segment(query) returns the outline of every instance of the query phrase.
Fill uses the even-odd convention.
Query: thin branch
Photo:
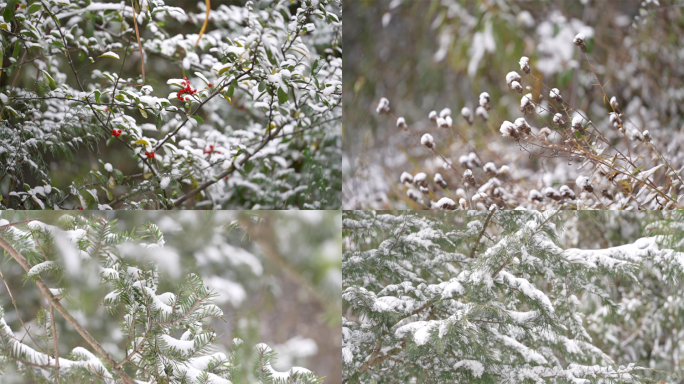
[[[117,367],[117,362],[110,356],[93,336],[77,322],[75,318],[64,308],[56,297],[52,294],[50,290],[39,276],[36,279],[36,284],[42,293],[50,303],[75,329],[81,336],[103,359],[121,378],[125,384],[136,384],[122,369]],[[0,235],[0,246],[14,258],[22,267],[27,273],[31,267],[24,257],[7,242],[5,238]]]

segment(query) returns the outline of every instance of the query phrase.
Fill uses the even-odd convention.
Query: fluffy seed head
[[[591,183],[589,178],[585,176],[579,176],[576,180],[577,185],[581,190],[585,190],[589,192],[593,192],[593,187]]]
[[[535,107],[534,103],[532,101],[532,94],[527,94],[522,97],[520,105],[520,111],[526,114],[534,111]]]
[[[524,56],[522,57],[521,58],[519,63],[521,69],[524,73],[529,74],[530,72],[529,58]]]
[[[555,100],[560,103],[563,100],[561,96],[560,91],[556,88],[552,88],[549,94],[549,97]]]
[[[434,110],[429,113],[429,117],[430,121],[437,122],[438,116],[436,111]]]
[[[453,123],[453,121],[451,116],[447,116],[443,119],[445,120],[445,125],[444,127],[448,128],[452,127]]]
[[[527,134],[531,133],[531,128],[524,118],[523,119],[522,117],[515,120],[514,127],[516,131],[521,132]]]
[[[428,133],[427,133],[423,135],[421,139],[421,144],[428,148],[432,148],[434,145],[434,140],[433,136]]]
[[[559,191],[554,188],[550,187],[548,187],[544,189],[544,195],[548,198],[558,201],[562,199],[562,197]]]
[[[407,190],[407,196],[413,200],[416,201],[420,198],[420,193],[416,190],[411,188]]]
[[[451,199],[449,198],[443,197],[436,203],[436,207],[443,210],[455,210],[457,207],[456,203]]]
[[[479,117],[486,121],[488,120],[488,114],[487,109],[481,106],[479,106],[476,108],[475,115]]]
[[[490,176],[492,176],[492,177],[496,175],[497,171],[495,164],[493,162],[489,162],[485,164],[483,168],[486,173]]]
[[[649,142],[651,142],[652,138],[649,131],[647,130],[646,129],[643,133],[644,141]]]
[[[506,76],[506,81],[509,86],[514,82],[514,81],[519,82],[521,81],[521,77],[517,72],[513,71],[510,71]]]
[[[447,116],[451,116],[451,112],[450,108],[445,108],[440,112],[439,116],[443,118],[445,118]]]
[[[390,107],[390,103],[388,99],[384,97],[382,98],[381,98],[379,103],[375,111],[379,114],[386,114],[390,112],[391,111]]]
[[[541,202],[543,199],[543,197],[541,193],[535,189],[532,189],[529,193],[528,199],[531,201],[536,201]]]
[[[574,38],[573,43],[578,46],[585,43],[585,35],[582,33],[578,33]]]
[[[465,107],[461,109],[461,114],[468,123],[472,125],[473,121],[473,117],[470,109],[466,107]]]
[[[553,122],[558,125],[561,126],[562,126],[566,123],[565,122],[562,115],[560,113],[556,113],[553,118]]]
[[[576,130],[582,130],[583,126],[583,118],[580,116],[575,116],[572,121],[572,128]]]
[[[559,191],[562,197],[564,198],[573,200],[577,198],[573,190],[568,187],[567,185],[564,185],[560,187]]]
[[[501,131],[503,137],[511,137],[516,138],[518,137],[518,133],[515,127],[512,123],[508,121],[504,121],[501,126],[500,129],[500,133]]]
[[[404,118],[405,117],[399,117],[397,120],[396,125],[398,128],[407,129],[408,127]]]
[[[610,103],[611,107],[616,110],[619,108],[619,105],[615,96],[613,96],[612,98],[611,96]]]
[[[548,138],[548,136],[553,132],[547,127],[545,127],[540,130],[539,135],[543,137],[544,138]]]
[[[440,173],[436,173],[434,177],[434,182],[438,185],[443,188],[447,188],[447,184],[443,177]]]
[[[486,92],[482,92],[479,97],[479,103],[484,109],[489,110],[490,108],[489,104],[490,100],[490,97],[488,93]]]
[[[521,85],[518,81],[513,81],[510,85],[511,89],[517,91],[518,93],[522,93],[523,89]]]
[[[403,183],[412,183],[413,181],[413,176],[410,174],[406,172],[403,172],[400,177],[400,182]]]
[[[427,176],[425,173],[421,172],[414,176],[413,181],[416,186],[423,187],[427,187]]]

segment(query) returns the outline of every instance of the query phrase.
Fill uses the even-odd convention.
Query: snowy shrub
[[[220,296],[208,288],[198,274],[184,274],[173,266],[178,264],[178,254],[164,247],[164,234],[155,224],[147,223],[139,231],[123,232],[117,230],[116,222],[103,219],[90,219],[80,216],[61,216],[54,225],[36,220],[12,223],[0,219],[0,244],[8,258],[22,266],[28,280],[39,288],[47,305],[41,308],[33,322],[41,332],[30,331],[22,320],[26,334],[19,338],[3,318],[4,309],[0,306],[0,368],[13,363],[28,381],[44,383],[92,382],[133,384],[143,383],[317,383],[322,381],[305,368],[295,367],[286,372],[278,372],[272,366],[277,354],[264,343],[251,347],[235,337],[227,355],[213,350],[218,334],[207,324],[211,318],[223,318],[222,310],[213,302]],[[106,289],[107,293],[101,303],[110,313],[123,312],[120,331],[125,344],[125,358],[116,361],[105,348],[83,326],[88,321],[82,312],[72,314],[60,301],[70,295],[70,289],[58,287],[68,285],[65,280],[76,281],[90,290]],[[55,312],[64,318],[82,338],[82,343],[67,355],[59,355]],[[181,283],[168,292],[161,292],[158,268],[180,279]],[[23,305],[9,289],[13,306]],[[31,347],[24,338],[27,334],[34,343]],[[34,339],[44,342],[45,347]]]
[[[682,11],[659,6],[656,2],[634,2],[628,7],[615,7],[607,2],[475,3],[463,0],[430,1],[430,7],[403,0],[392,0],[371,8],[384,14],[381,20],[357,16],[363,22],[371,22],[375,38],[351,49],[362,49],[365,56],[377,51],[376,62],[388,62],[380,72],[365,62],[346,77],[354,88],[349,125],[359,126],[353,117],[373,110],[364,105],[371,96],[375,104],[382,97],[393,113],[369,117],[368,134],[360,130],[345,148],[345,208],[389,208],[438,209],[437,202],[443,197],[466,200],[468,208],[477,208],[471,197],[482,191],[489,197],[480,201],[479,209],[660,209],[684,208],[684,135],[681,128],[684,123],[684,71],[669,52],[682,50]],[[432,183],[408,200],[408,186],[398,182],[404,171],[410,175],[423,171],[430,179],[439,172],[448,188]],[[445,107],[463,114],[451,116],[452,121],[440,120],[435,112]],[[504,177],[481,168],[488,163],[512,171]],[[397,43],[388,37],[400,30],[416,31]],[[575,194],[537,194],[550,188],[567,190]],[[470,168],[476,183],[463,184],[463,173]],[[434,146],[418,145],[426,133],[434,137]],[[401,117],[404,132],[394,129],[394,117]],[[574,184],[581,175],[592,189]],[[665,46],[653,42],[667,40]]]
[[[346,212],[343,221],[343,375],[345,383],[386,382],[417,383],[628,383],[643,382],[678,383],[683,370],[678,358],[683,351],[680,341],[684,332],[675,320],[684,310],[682,280],[684,276],[684,253],[668,248],[662,236],[640,238],[631,243],[596,249],[562,248],[565,224],[577,218],[568,211],[512,211],[423,213],[419,212],[385,213],[374,211]],[[681,248],[683,216],[679,214],[652,223],[655,227],[676,229]],[[637,220],[654,219],[641,213]],[[578,218],[592,220],[585,213]],[[656,308],[661,300],[667,304]]]
[[[229,5],[198,1],[185,9],[167,5],[164,0],[138,0],[116,3],[87,0],[9,0],[0,4],[0,51],[4,52],[4,67],[0,84],[0,208],[59,209],[169,208],[182,206],[215,208],[339,208],[340,200],[341,80],[342,76],[341,7],[340,0],[286,0],[246,1],[243,5]],[[189,11],[197,5],[199,13]]]

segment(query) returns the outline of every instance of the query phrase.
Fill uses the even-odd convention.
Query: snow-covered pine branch
[[[29,277],[40,287],[46,286],[45,281],[62,281],[75,278],[79,283],[93,290],[104,285],[107,291],[102,304],[111,314],[123,312],[120,328],[126,357],[116,362],[88,333],[82,334],[89,347],[74,347],[68,356],[57,357],[51,347],[44,351],[29,344],[8,326],[4,318],[5,309],[0,306],[0,371],[8,364],[13,364],[24,377],[38,383],[111,382],[131,384],[138,383],[212,383],[216,384],[261,383],[318,383],[322,381],[306,368],[294,367],[286,372],[278,372],[270,366],[277,356],[267,345],[261,343],[249,349],[238,337],[234,339],[227,354],[214,351],[218,335],[207,325],[210,318],[223,318],[223,311],[213,302],[219,295],[207,287],[201,277],[192,273],[182,274],[178,267],[178,254],[164,248],[164,234],[156,224],[147,223],[140,230],[130,233],[118,231],[115,221],[64,215],[54,225],[35,220],[23,225],[3,227],[0,231],[0,245],[13,261],[19,263]],[[46,332],[37,337],[51,346],[59,336],[54,333],[52,306],[63,315],[64,308],[55,297],[68,295],[69,288],[48,287],[43,293],[50,305],[40,310],[33,324]],[[159,269],[166,271],[168,275],[177,275],[181,282],[170,291],[161,291]],[[66,319],[77,331],[83,318],[82,314],[76,318],[69,315]],[[3,218],[0,226],[8,224]],[[44,280],[49,275],[55,279]]]
[[[468,382],[473,383],[567,382],[572,383],[641,382],[659,378],[666,379],[675,366],[655,371],[656,364],[637,356],[620,354],[618,350],[604,351],[598,347],[613,343],[615,324],[631,323],[630,315],[624,311],[625,302],[616,302],[616,297],[639,292],[641,282],[654,282],[677,286],[684,276],[684,253],[666,248],[658,237],[645,237],[631,244],[594,250],[561,248],[558,239],[565,223],[573,216],[570,212],[538,211],[445,212],[434,214],[409,211],[396,214],[383,214],[372,211],[346,212],[343,220],[344,242],[343,267],[343,377],[347,383],[369,382],[436,383]],[[669,342],[674,344],[679,331],[674,330]],[[614,290],[615,282],[621,282],[620,294]],[[684,220],[680,214],[677,222],[680,227]],[[591,319],[602,319],[599,327]],[[614,340],[619,344],[630,340]]]

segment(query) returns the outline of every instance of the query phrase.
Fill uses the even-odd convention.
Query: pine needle
[[[198,39],[193,48],[196,48],[199,42],[205,31],[209,21],[210,11],[210,0],[206,0],[206,17],[203,25],[199,33],[199,35]]]

